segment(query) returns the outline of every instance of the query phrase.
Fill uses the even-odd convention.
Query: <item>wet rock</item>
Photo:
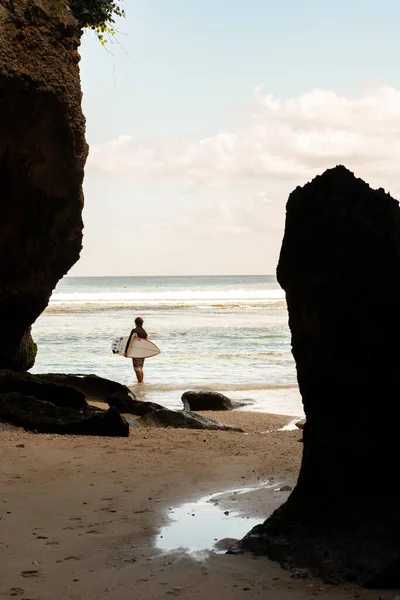
[[[37,376],[42,380],[51,383],[67,385],[75,388],[84,394],[88,400],[106,403],[110,396],[118,395],[119,398],[129,401],[136,398],[134,394],[128,387],[117,382],[106,378],[100,377],[94,374],[68,374],[55,373],[51,374],[41,374]]]
[[[235,402],[231,400],[221,393],[208,391],[188,391],[183,394],[181,398],[184,406],[184,410],[193,411],[219,411],[230,410],[245,405],[245,403]]]
[[[117,407],[119,411],[123,413],[134,414],[132,415],[142,416],[152,411],[157,410],[165,408],[158,404],[150,402],[146,402],[137,400],[133,395],[127,398],[123,395],[120,395],[118,392],[107,397],[107,403],[111,406]]]
[[[292,487],[288,485],[285,485],[278,490],[280,491],[292,491],[293,488]]]
[[[83,408],[87,406],[85,395],[80,391],[69,385],[54,383],[47,381],[45,377],[33,375],[26,373],[20,373],[9,371],[0,371],[0,394],[17,393],[27,396],[32,396],[40,400],[50,402],[60,407]]]
[[[220,540],[219,540],[215,543],[214,548],[218,551],[227,551],[234,546],[240,541],[234,538],[224,538]]]
[[[304,428],[306,421],[307,420],[303,419],[299,421],[298,420],[295,424],[297,428],[298,427],[300,429],[304,429]]]
[[[57,406],[50,402],[16,393],[0,394],[0,419],[20,427],[40,433],[70,434],[75,435],[124,436],[129,436],[129,425],[116,408],[111,408],[105,411],[91,407],[82,410]]]
[[[78,49],[82,32],[67,3],[50,0],[4,1],[0,2],[0,97],[1,101],[0,144],[1,231],[0,240],[0,369],[23,371],[33,366],[36,354],[36,346],[31,337],[31,325],[47,306],[52,291],[59,280],[78,259],[81,250],[83,197],[82,186],[87,149],[85,138],[85,122],[82,112]]]
[[[343,167],[335,167],[291,194],[288,200],[285,231],[277,273],[279,281],[286,293],[292,339],[292,347],[306,418],[303,438],[304,450],[298,483],[286,502],[261,526],[242,540],[242,546],[267,555],[285,567],[306,568],[327,582],[354,581],[369,587],[400,587],[400,511],[394,486],[382,486],[371,481],[371,474],[379,473],[379,481],[391,481],[398,468],[400,453],[398,441],[400,370],[400,209],[397,201],[381,189],[374,190]]]
[[[229,427],[218,422],[212,419],[209,419],[195,413],[187,411],[175,411],[164,408],[159,410],[153,411],[146,414],[139,419],[138,423],[146,427],[168,427],[181,428],[198,429],[217,430],[234,431],[243,432],[240,428]]]

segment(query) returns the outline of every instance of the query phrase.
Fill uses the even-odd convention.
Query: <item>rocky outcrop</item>
[[[138,420],[139,424],[146,427],[166,427],[181,428],[198,429],[213,430],[234,431],[243,432],[240,428],[229,427],[218,422],[212,419],[209,419],[192,412],[184,411],[176,411],[163,408],[159,410],[148,412]]]
[[[231,410],[244,405],[244,403],[234,402],[221,393],[209,391],[188,391],[183,393],[181,398],[184,406],[184,410],[193,411],[218,411]]]
[[[37,376],[26,373],[18,373],[10,371],[0,371],[0,394],[17,393],[55,404],[60,407],[67,407],[79,409],[85,409],[87,405],[85,394],[70,385],[60,384],[46,381],[42,376]]]
[[[279,281],[286,292],[293,350],[306,418],[304,429],[304,450],[298,483],[287,502],[266,521],[242,541],[242,547],[263,553],[287,566],[305,567],[328,581],[353,580],[370,587],[400,587],[400,510],[395,486],[386,484],[396,477],[400,455],[398,440],[400,372],[400,209],[397,201],[380,189],[375,191],[342,166],[326,172],[290,195],[287,205],[286,228],[277,272]]]
[[[0,421],[23,427],[29,430],[44,433],[121,436],[128,435],[129,425],[116,408],[106,411],[94,407],[88,404],[84,392],[72,385],[77,378],[79,383],[86,382],[83,386],[86,390],[92,392],[92,400],[95,392],[100,393],[112,389],[122,389],[126,386],[94,376],[42,375],[34,375],[27,373],[18,373],[10,371],[0,371]]]
[[[93,401],[106,403],[109,397],[116,395],[122,400],[128,401],[136,400],[134,393],[126,386],[115,381],[92,374],[72,374],[52,373],[50,374],[40,374],[36,376],[45,382],[73,387],[85,395],[88,401]]]
[[[81,30],[66,3],[49,0],[0,0],[0,257],[0,369],[26,370],[34,364],[36,349],[30,334],[31,325],[46,307],[52,291],[58,281],[78,259],[81,248],[82,230],[81,213],[83,204],[82,185],[87,149],[84,136],[85,122],[82,114],[78,48],[80,41]]]
[[[164,407],[156,403],[141,401],[137,400],[134,396],[126,398],[117,393],[111,395],[107,398],[107,402],[110,407],[116,407],[122,413],[126,413],[141,416],[153,411],[163,409]]]
[[[129,425],[116,408],[111,408],[105,411],[89,407],[83,410],[58,406],[50,402],[18,393],[0,394],[0,419],[17,426],[39,433],[52,433],[59,434],[105,436],[113,437],[120,436],[125,437],[129,435]]]

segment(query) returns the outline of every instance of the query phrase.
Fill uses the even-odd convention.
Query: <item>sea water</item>
[[[247,409],[295,416],[302,415],[302,407],[297,385],[295,366],[290,350],[290,334],[287,323],[288,317],[284,293],[273,276],[226,276],[194,277],[65,277],[54,291],[48,307],[33,326],[33,336],[39,348],[36,364],[32,372],[94,373],[132,386],[138,398],[161,403],[172,408],[181,408],[181,394],[188,389],[220,391],[232,398],[249,402]],[[150,339],[160,347],[162,353],[145,361],[145,384],[136,385],[131,360],[111,353],[111,342],[114,337],[129,334],[136,316],[141,316]]]

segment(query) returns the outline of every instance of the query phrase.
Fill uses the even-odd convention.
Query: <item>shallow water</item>
[[[193,553],[226,551],[215,549],[219,541],[229,538],[240,539],[257,524],[261,523],[265,519],[250,517],[240,503],[240,496],[269,487],[269,481],[255,487],[240,488],[216,493],[202,497],[195,501],[186,503],[174,508],[170,508],[167,514],[169,521],[160,531],[156,539],[157,548],[165,552],[183,549],[188,552]],[[233,502],[238,505],[232,507]]]
[[[128,334],[138,313],[144,318],[149,337],[161,348],[161,354],[145,361],[145,385],[133,389],[140,399],[161,403],[171,408],[182,408],[180,397],[184,391],[204,389],[220,391],[236,400],[248,400],[253,403],[246,409],[298,416],[303,415],[294,362],[290,350],[290,334],[287,324],[287,311],[283,292],[272,275],[256,277],[121,277],[64,278],[53,293],[49,307],[33,326],[33,336],[40,346],[34,372],[94,373],[131,385],[135,384],[131,361],[111,353],[111,342],[114,337]]]

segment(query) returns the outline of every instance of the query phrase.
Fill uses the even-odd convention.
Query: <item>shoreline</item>
[[[129,438],[97,438],[26,433],[20,430],[0,432],[0,450],[4,476],[0,496],[2,535],[0,546],[1,572],[0,595],[9,596],[14,588],[20,588],[22,597],[44,600],[82,597],[92,600],[102,597],[118,600],[135,598],[147,600],[177,596],[184,600],[209,600],[224,596],[234,599],[263,597],[269,599],[309,598],[317,589],[324,588],[318,595],[329,600],[353,597],[348,590],[356,590],[359,598],[378,598],[358,588],[347,587],[333,588],[314,580],[297,581],[275,563],[263,558],[257,559],[247,556],[211,555],[201,563],[183,551],[163,554],[155,548],[155,536],[168,521],[168,509],[212,493],[256,485],[268,479],[280,484],[292,486],[296,483],[302,451],[300,430],[277,431],[294,418],[267,414],[229,411],[222,413],[201,413],[236,426],[240,422],[247,433],[177,429],[134,428]],[[242,509],[262,520],[288,495],[280,491],[280,497],[265,489],[239,502]]]

